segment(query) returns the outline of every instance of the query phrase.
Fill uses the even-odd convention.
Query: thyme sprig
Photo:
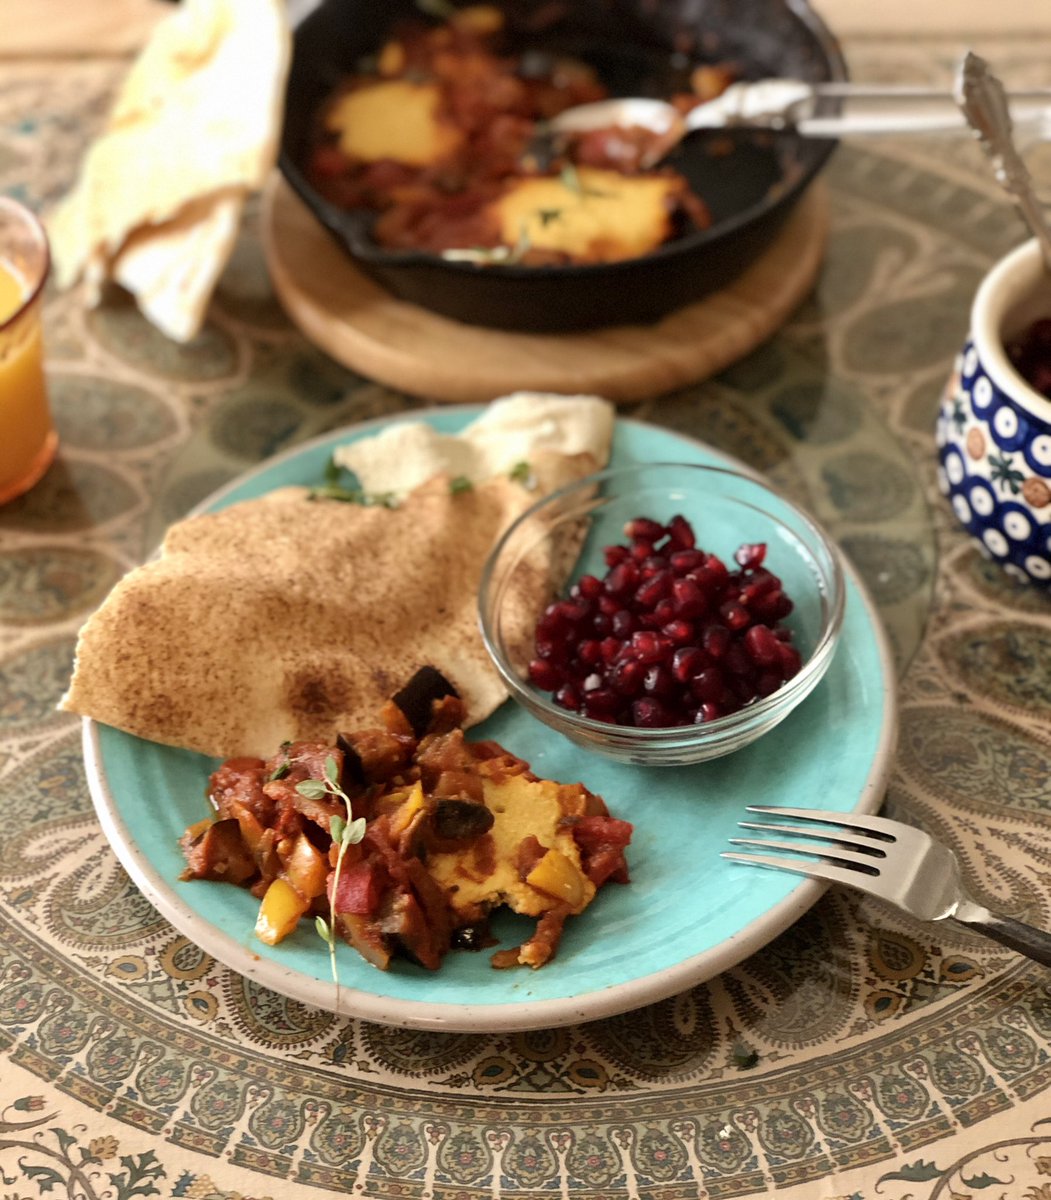
[[[324,482],[311,488],[306,498],[311,501],[330,500],[366,506],[397,507],[397,498],[393,492],[367,492],[361,487],[355,474],[337,462],[334,455],[330,455],[324,470]]]
[[[330,755],[325,758],[323,779],[308,778],[295,785],[296,791],[307,799],[320,800],[330,796],[339,799],[345,807],[346,817],[335,815],[330,819],[329,830],[333,843],[338,846],[329,899],[329,920],[319,914],[315,920],[315,930],[328,947],[333,980],[338,989],[339,981],[335,949],[336,903],[345,854],[349,845],[360,843],[366,831],[366,822],[364,818],[353,819],[352,802],[339,784],[339,771],[335,758]]]

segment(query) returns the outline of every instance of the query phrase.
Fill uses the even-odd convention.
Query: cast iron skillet
[[[370,213],[343,211],[328,203],[311,187],[301,171],[312,115],[337,82],[380,46],[392,24],[407,17],[427,19],[414,0],[323,0],[296,26],[279,163],[287,180],[334,238],[334,254],[342,247],[369,276],[396,296],[436,312],[472,324],[525,331],[563,331],[649,322],[732,281],[766,246],[835,147],[835,143],[787,136],[735,135],[733,152],[713,158],[706,135],[690,138],[672,159],[711,208],[714,225],[623,263],[542,267],[453,263],[428,254],[387,250],[370,240]],[[812,80],[845,79],[846,69],[838,44],[804,0],[565,0],[557,6],[565,15],[542,34],[528,28],[539,13],[552,11],[552,0],[499,0],[523,45],[571,52],[592,62],[614,95],[666,95],[682,82],[685,63],[729,59],[739,64],[745,77],[783,76]]]

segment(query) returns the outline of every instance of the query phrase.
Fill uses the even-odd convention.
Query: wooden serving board
[[[707,378],[738,360],[775,332],[810,291],[821,263],[828,228],[827,195],[820,181],[807,192],[769,248],[734,283],[652,324],[564,334],[515,333],[464,324],[395,298],[358,270],[284,181],[275,174],[264,196],[262,235],[269,270],[278,298],[306,337],[340,363],[392,388],[435,402],[478,403],[518,390],[598,394],[614,402],[638,401]]]

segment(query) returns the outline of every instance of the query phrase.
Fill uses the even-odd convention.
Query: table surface
[[[184,348],[163,339],[117,296],[88,313],[78,292],[47,296],[48,363],[62,455],[36,490],[0,511],[0,776],[7,812],[0,844],[0,1040],[8,1053],[0,1087],[0,1167],[5,1195],[245,1197],[354,1194],[369,1197],[723,1197],[780,1193],[792,1198],[1051,1197],[1051,998],[1046,971],[961,931],[918,924],[879,903],[836,889],[771,946],[710,983],[636,1013],[569,1029],[497,1036],[440,1035],[349,1021],[281,999],[223,968],[170,928],[128,882],[99,830],[86,789],[77,722],[54,709],[67,681],[76,629],[123,571],[143,560],[165,526],[216,487],[271,454],[328,428],[423,405],[334,364],[293,329],[271,293],[252,211],[200,337]],[[1050,603],[991,569],[963,537],[936,488],[933,429],[940,392],[965,331],[970,298],[983,271],[1024,233],[975,146],[883,139],[840,147],[826,175],[833,219],[825,263],[814,294],[772,340],[715,379],[628,407],[625,412],[702,438],[751,462],[823,517],[866,580],[890,634],[900,672],[901,736],[885,810],[950,842],[981,902],[1051,928]],[[0,189],[45,210],[67,187],[124,65],[110,47],[55,65],[35,51],[0,62]],[[847,53],[857,77],[946,80],[960,50],[954,36],[848,39]],[[1050,38],[1001,36],[982,47],[1011,84],[1045,84]],[[1051,156],[1043,146],[1030,155],[1038,180],[1051,186]]]

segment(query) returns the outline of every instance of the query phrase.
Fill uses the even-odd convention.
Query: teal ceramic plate
[[[464,1032],[542,1028],[599,1018],[660,1000],[726,970],[785,930],[822,894],[822,884],[731,863],[719,857],[748,803],[807,806],[839,812],[876,810],[884,795],[895,731],[895,691],[891,661],[878,619],[849,568],[846,614],[840,645],[824,681],[785,721],[756,743],[725,758],[686,768],[646,768],[621,765],[583,751],[509,702],[471,735],[495,739],[531,763],[536,774],[566,782],[581,781],[604,797],[613,813],[635,824],[629,855],[632,883],[607,886],[583,916],[569,922],[556,959],[541,969],[494,970],[486,953],[453,952],[436,974],[403,962],[384,973],[367,964],[350,947],[339,947],[339,988],[332,981],[326,948],[308,921],[276,948],[265,946],[252,935],[258,902],[247,892],[228,885],[178,880],[183,864],[177,841],[187,826],[207,814],[204,790],[213,760],[144,741],[90,721],[85,722],[85,752],[92,795],[104,830],[128,874],[173,926],[223,963],[284,995],[309,1004],[386,1024]],[[318,483],[333,446],[377,432],[383,421],[338,431],[263,464],[205,502],[198,511],[217,509],[285,485]],[[666,460],[738,466],[710,448],[655,426],[619,419],[614,438],[612,464]],[[417,413],[444,431],[455,432],[482,410],[460,407]],[[520,942],[529,925],[511,915],[493,928],[506,946]],[[730,550],[750,535],[742,529],[725,531]]]

